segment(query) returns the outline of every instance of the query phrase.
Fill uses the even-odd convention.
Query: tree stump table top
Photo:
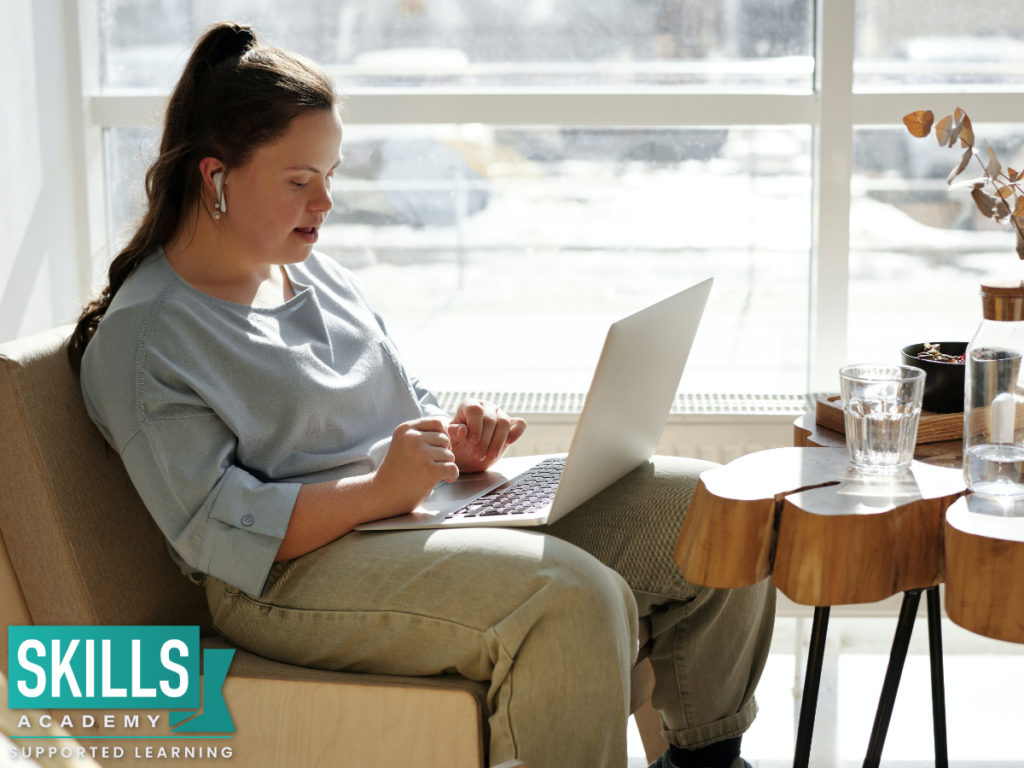
[[[1024,520],[1019,509],[1007,509],[975,496],[967,496],[955,502],[946,512],[945,539],[945,601],[947,614],[951,620],[972,631],[995,639],[1024,643]]]
[[[677,544],[674,558],[687,581],[722,588],[744,587],[771,576],[780,590],[796,603],[819,606],[873,602],[905,590],[930,587],[943,581],[944,511],[966,491],[960,470],[915,461],[907,472],[892,476],[872,476],[850,471],[845,447],[795,447],[758,451],[702,473]]]

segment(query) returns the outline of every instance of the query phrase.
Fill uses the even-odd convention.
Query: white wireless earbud
[[[226,213],[226,203],[224,195],[224,171],[217,171],[212,178],[216,193],[216,200],[214,204],[213,218],[219,220],[222,215]]]

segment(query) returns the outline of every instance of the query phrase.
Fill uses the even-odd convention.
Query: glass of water
[[[925,371],[909,366],[878,364],[859,364],[846,366],[840,369],[840,388],[845,419],[846,442],[852,467],[864,473],[885,474],[902,472],[909,467],[913,458],[924,389]]]

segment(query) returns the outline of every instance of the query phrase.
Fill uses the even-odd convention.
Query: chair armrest
[[[420,678],[326,671],[289,665],[237,650],[222,691],[236,726],[235,756],[241,764],[304,765],[400,765],[413,754],[425,765],[443,765],[447,768],[480,768],[485,762],[486,685],[454,676]],[[204,647],[231,647],[219,639],[204,639]]]
[[[413,754],[424,765],[442,765],[453,768],[478,768],[483,765],[484,745],[481,713],[476,698],[467,690],[456,688],[373,684],[369,682],[319,682],[246,677],[229,675],[222,690],[238,732],[233,742],[236,760],[243,765],[401,765]]]

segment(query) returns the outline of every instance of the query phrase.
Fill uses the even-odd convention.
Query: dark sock
[[[669,755],[672,762],[677,768],[728,768],[731,764],[740,754],[741,738],[737,737],[708,745],[699,749],[689,750],[672,745],[669,749]]]

